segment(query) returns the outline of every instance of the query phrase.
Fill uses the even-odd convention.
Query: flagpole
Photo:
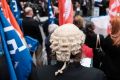
[[[9,54],[10,54],[7,48],[7,45],[5,44],[7,44],[5,40],[4,32],[3,31],[1,21],[0,23],[0,30],[1,38],[3,46],[4,54],[5,54],[8,66],[8,68],[10,76],[10,80],[17,80],[17,78],[13,67],[11,59]]]

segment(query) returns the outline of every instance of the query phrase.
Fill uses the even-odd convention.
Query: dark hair
[[[86,21],[86,24],[85,29],[86,33],[91,33],[89,34],[94,33],[94,29],[95,29],[94,23],[90,21]]]

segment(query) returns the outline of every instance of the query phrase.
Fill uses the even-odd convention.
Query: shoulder
[[[33,80],[52,80],[54,78],[56,69],[54,66],[44,66],[42,67],[33,67],[31,75],[31,77]],[[50,79],[50,78],[51,78],[52,79]]]
[[[112,44],[112,40],[109,34],[104,40],[104,43],[107,44]]]
[[[83,74],[87,76],[89,79],[90,80],[106,80],[106,77],[103,71],[100,70],[95,68],[90,68],[84,67],[83,70],[84,68],[83,72],[84,70]]]

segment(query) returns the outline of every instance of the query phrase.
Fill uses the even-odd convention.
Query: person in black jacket
[[[51,46],[50,46],[52,50],[53,53],[52,53],[55,57],[57,61],[58,62],[54,65],[50,65],[39,68],[35,70],[36,73],[33,72],[34,80],[106,80],[105,75],[102,71],[94,68],[91,68],[83,67],[80,63],[81,58],[82,54],[81,48],[84,43],[85,39],[85,34],[77,27],[73,24],[72,24],[68,23],[70,24],[65,24],[59,27],[52,33],[50,38]]]
[[[101,0],[101,2],[99,1],[100,2],[95,1],[95,5],[94,3],[95,7],[99,7],[99,14],[100,16],[104,16],[107,15],[106,8],[108,7],[107,0]]]
[[[38,50],[37,48],[35,55],[36,53],[36,58],[39,58],[42,48],[41,47],[43,41],[41,33],[39,27],[39,22],[33,19],[34,13],[33,14],[33,9],[30,7],[26,7],[25,10],[25,18],[23,18],[22,25],[22,30],[24,34],[24,36],[29,36],[33,38],[38,40],[39,42],[39,43]]]
[[[115,16],[117,17],[112,18],[110,22],[111,24],[111,34],[110,34],[105,38],[104,43],[102,47],[106,54],[105,55],[104,60],[103,58],[103,63],[102,68],[108,78],[108,80],[120,80],[120,61],[119,63],[120,59],[120,17],[119,16]]]
[[[101,61],[99,57],[100,57],[96,51],[96,49],[95,51],[96,47],[97,35],[94,31],[95,28],[94,23],[90,22],[92,21],[88,21],[86,22],[85,31],[86,37],[85,44],[92,48],[93,48],[93,67],[98,68],[100,68]],[[100,34],[99,33],[100,41],[101,46],[102,45],[104,40],[104,36]],[[100,46],[100,45],[99,44],[99,46]]]
[[[23,31],[25,36],[30,36],[38,40],[41,45],[42,43],[42,38],[41,33],[39,27],[39,22],[37,22],[37,21],[33,19],[33,15],[34,15],[33,11],[31,7],[26,7],[25,10],[25,18],[23,18],[22,25]]]

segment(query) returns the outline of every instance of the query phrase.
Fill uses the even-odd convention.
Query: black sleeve
[[[100,35],[100,46],[102,47],[104,43],[104,39],[105,39],[103,35]]]
[[[35,32],[36,32],[36,37],[41,45],[42,45],[43,39],[42,40],[42,35],[39,27],[39,23],[36,21],[34,21],[34,24],[33,24]]]
[[[95,80],[107,80],[107,78],[105,74],[101,71],[100,70],[97,74],[96,72],[96,76]]]

